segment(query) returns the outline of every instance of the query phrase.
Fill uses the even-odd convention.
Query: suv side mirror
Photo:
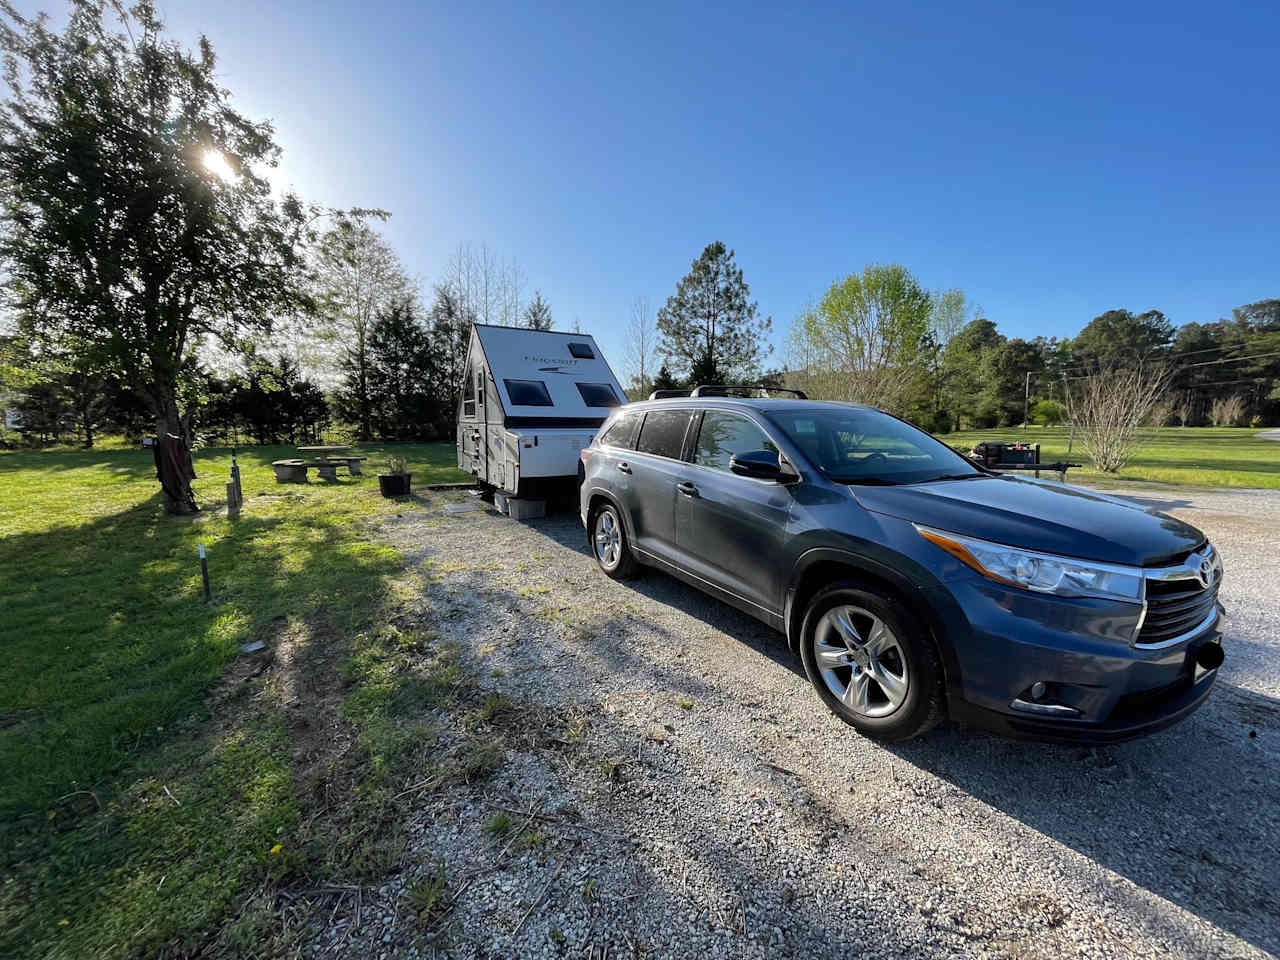
[[[757,479],[772,480],[778,482],[789,482],[797,478],[797,474],[789,464],[784,465],[776,451],[759,450],[733,455],[730,460],[730,469],[732,473]]]

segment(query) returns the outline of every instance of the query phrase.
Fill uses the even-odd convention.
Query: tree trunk
[[[158,473],[167,512],[175,514],[192,513],[196,508],[190,482],[194,475],[190,460],[188,444],[183,422],[179,414],[175,390],[158,387],[156,399],[156,449]],[[172,435],[180,439],[172,444],[167,440]]]
[[[94,445],[93,419],[91,409],[91,403],[85,403],[81,410],[81,414],[84,437],[84,449],[92,449]]]

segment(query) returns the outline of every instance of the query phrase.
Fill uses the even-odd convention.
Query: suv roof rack
[[[687,397],[690,395],[689,391],[680,389],[659,389],[652,392],[648,399],[653,400],[664,399],[676,397]]]
[[[745,385],[698,385],[689,396],[698,397],[730,396],[735,393],[757,390],[763,391],[767,397],[777,393],[793,395],[795,399],[808,400],[807,396],[803,391],[760,384],[749,384]]]

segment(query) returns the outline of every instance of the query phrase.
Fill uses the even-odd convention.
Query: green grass
[[[1069,460],[1086,466],[1069,471],[1069,480],[1101,484],[1134,481],[1205,486],[1280,488],[1280,442],[1258,437],[1259,431],[1249,428],[1164,428],[1149,432],[1129,464],[1117,474],[1105,474],[1091,468],[1086,453],[1077,439],[1071,454],[1067,455],[1068,431],[1066,427],[1033,427],[1024,431],[1019,428],[1000,428],[939,435],[939,439],[965,451],[981,440],[1022,440],[1041,443],[1041,461]]]
[[[378,496],[376,460],[390,448],[365,445],[367,476],[306,485],[276,484],[269,462],[292,454],[291,447],[248,448],[239,452],[246,506],[237,519],[218,509],[231,463],[228,450],[198,452],[194,488],[205,511],[191,518],[164,515],[149,452],[123,449],[0,453],[0,644],[0,840],[7,883],[0,887],[0,954],[26,956],[142,956],[168,945],[192,950],[216,933],[231,954],[240,936],[247,954],[265,951],[254,916],[236,912],[250,889],[274,882],[309,863],[292,841],[302,808],[317,801],[303,792],[297,754],[311,733],[292,726],[288,706],[308,696],[326,656],[351,663],[342,714],[357,732],[363,777],[377,784],[378,764],[393,765],[415,733],[386,722],[377,697],[430,697],[429,680],[363,674],[359,638],[385,600],[402,565],[396,552],[368,535],[367,522],[377,516],[424,508],[421,495],[392,502]],[[253,677],[222,679],[237,656],[240,643],[262,638],[277,646],[283,638],[291,644],[292,661],[275,664],[271,684]],[[416,484],[467,479],[455,471],[451,444],[393,446],[408,459]],[[203,603],[197,544],[206,544],[215,603]]]

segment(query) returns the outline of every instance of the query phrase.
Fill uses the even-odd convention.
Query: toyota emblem
[[[1211,585],[1213,577],[1213,565],[1210,560],[1206,558],[1201,560],[1199,566],[1197,575],[1199,580],[1203,587],[1207,588]]]

